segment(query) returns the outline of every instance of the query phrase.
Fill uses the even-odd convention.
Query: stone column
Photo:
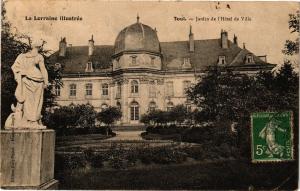
[[[141,115],[146,113],[148,111],[149,101],[150,103],[149,98],[149,80],[144,77],[140,79],[140,90],[139,94],[140,100],[140,118],[141,116]]]
[[[1,167],[0,182],[1,188],[8,189],[58,189],[58,181],[54,179],[54,168],[55,134],[55,130],[45,129],[9,129],[0,131],[1,149]]]
[[[123,110],[122,108],[123,114],[123,123],[128,124],[129,124],[129,120],[130,114],[128,113],[129,109],[128,96],[128,83],[129,83],[128,79],[124,79],[122,85],[121,98],[123,103],[122,106]]]

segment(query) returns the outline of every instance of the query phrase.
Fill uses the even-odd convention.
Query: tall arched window
[[[171,111],[172,110],[174,106],[173,102],[168,102],[167,105],[167,111]]]
[[[117,85],[116,98],[121,98],[121,95],[122,87],[120,82],[118,82]]]
[[[131,93],[136,94],[139,92],[139,86],[138,81],[134,80],[132,81],[131,82]]]
[[[133,120],[139,120],[139,105],[138,103],[134,101],[134,102],[131,103],[130,108],[130,119]]]
[[[185,95],[188,90],[191,86],[191,81],[185,80],[187,81],[183,81],[183,94]]]
[[[149,103],[149,110],[150,112],[155,110],[156,108],[156,103],[153,101]]]
[[[169,96],[174,96],[174,91],[173,82],[167,82],[166,85],[166,95]]]
[[[106,103],[103,103],[101,106],[101,110],[103,111],[104,110],[109,107],[108,106]]]
[[[103,84],[102,85],[102,95],[104,96],[108,96],[108,85],[109,84],[105,83]]]
[[[117,108],[121,111],[121,103],[119,102],[116,103]]]
[[[149,97],[152,98],[156,97],[156,89],[155,82],[154,81],[150,81],[149,84]]]

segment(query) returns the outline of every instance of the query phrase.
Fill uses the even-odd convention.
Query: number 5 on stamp
[[[293,149],[293,117],[292,112],[257,112],[251,114],[251,131],[252,147],[251,152],[252,158],[252,162],[256,163],[259,162],[274,162],[289,161],[294,160]]]

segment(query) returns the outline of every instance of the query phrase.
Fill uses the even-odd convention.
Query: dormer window
[[[190,58],[184,58],[184,64],[190,64]]]
[[[120,59],[121,58],[116,58],[115,62],[116,64],[116,68],[120,68],[120,61],[119,63]]]
[[[183,58],[183,63],[182,67],[185,68],[191,68],[190,58],[186,57],[188,58]]]
[[[86,66],[86,70],[84,71],[89,72],[93,72],[94,70],[93,69],[92,62],[88,62]]]
[[[184,62],[183,60],[184,64],[185,65],[190,65],[190,58],[184,58]]]
[[[224,56],[219,56],[218,63],[220,65],[225,65],[226,63],[226,57]]]
[[[254,63],[253,56],[254,55],[248,54],[246,57],[246,64],[249,64]]]
[[[153,66],[155,62],[155,57],[151,57],[151,65]]]
[[[133,65],[137,65],[137,56],[131,56],[131,64]]]

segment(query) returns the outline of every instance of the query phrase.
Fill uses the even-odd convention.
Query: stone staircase
[[[123,125],[125,126],[116,126],[112,127],[112,130],[115,131],[145,131],[146,129],[146,127],[142,125],[125,125],[127,126]]]

